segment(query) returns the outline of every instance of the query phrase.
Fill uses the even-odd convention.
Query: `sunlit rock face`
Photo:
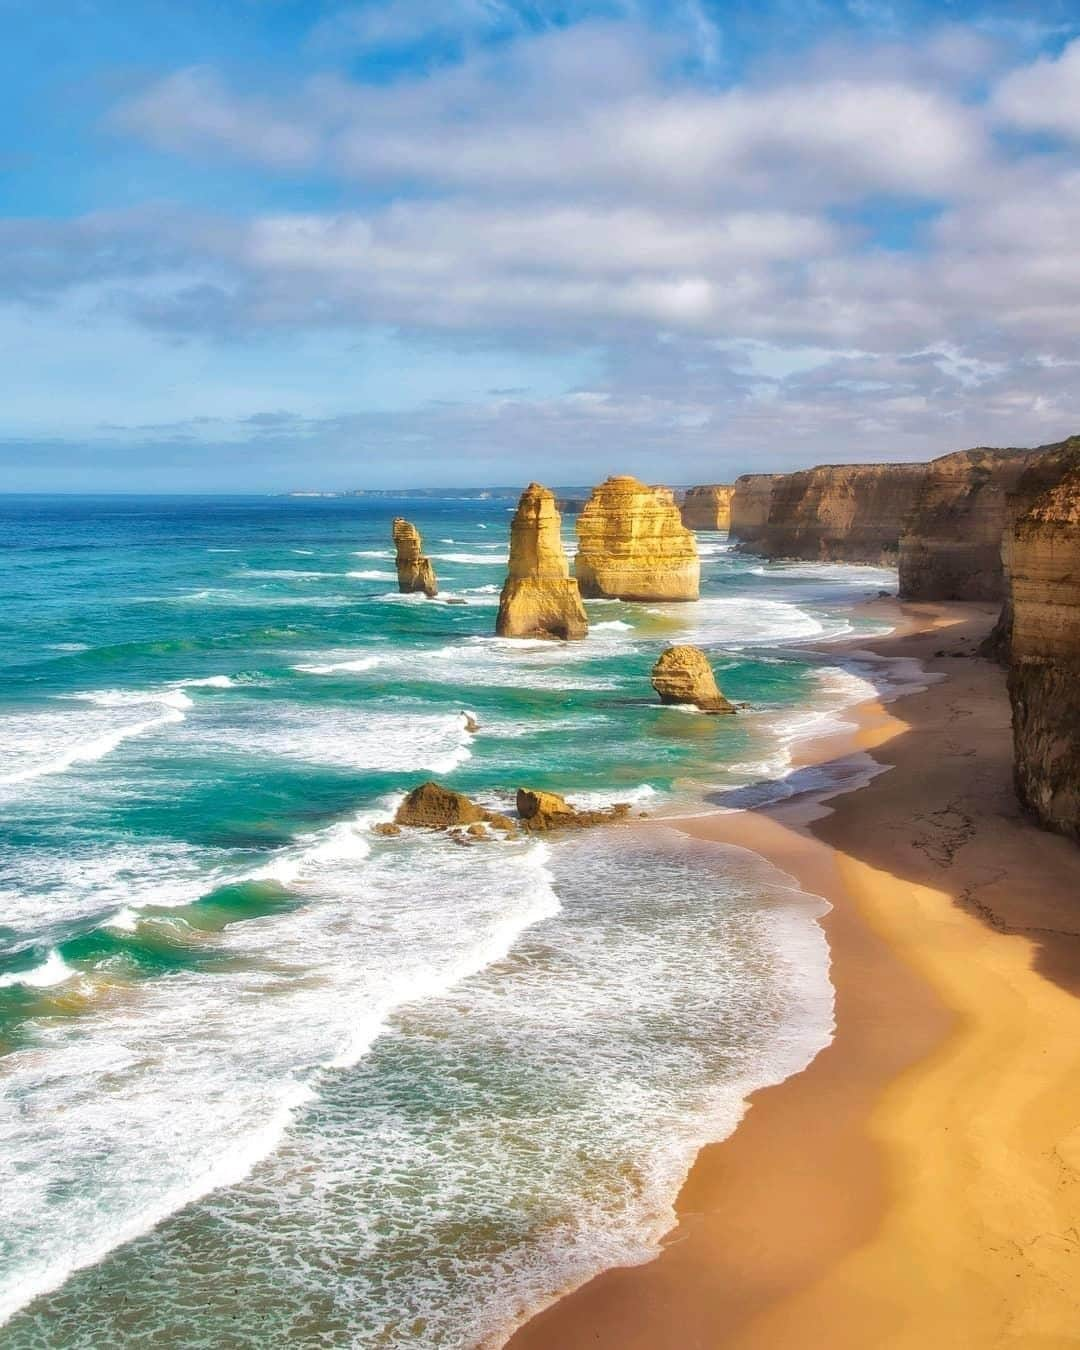
[[[785,476],[780,474],[755,473],[743,475],[736,479],[731,499],[729,529],[731,537],[748,550],[753,551],[762,537],[768,524],[774,485]]]
[[[731,500],[735,490],[734,485],[716,485],[693,486],[687,489],[681,507],[682,523],[690,530],[712,530],[725,531],[730,528],[731,514]]]
[[[396,567],[399,591],[403,593],[423,593],[433,598],[437,593],[437,581],[433,566],[429,558],[423,555],[421,535],[415,526],[403,518],[398,517],[393,520],[393,540],[396,551]]]
[[[650,601],[687,601],[699,598],[700,566],[694,534],[684,526],[671,489],[649,486],[630,476],[610,477],[593,491],[577,520],[578,550],[574,569],[584,597]]]
[[[675,645],[664,650],[651,670],[651,683],[664,704],[687,705],[709,713],[735,713],[735,707],[720,691],[710,662],[702,649],[689,645]]]
[[[1054,470],[1057,481],[1020,505],[1010,527],[1007,551],[1011,597],[1011,639],[1009,689],[1013,715],[1015,785],[1021,801],[1044,826],[1080,839],[1080,440],[1077,436],[1037,468],[1039,478]]]
[[[931,462],[900,539],[899,576],[902,599],[999,601],[1004,593],[1002,546],[1010,495],[1037,452],[1008,449],[977,448],[946,455]]]
[[[571,577],[561,538],[561,520],[552,491],[536,483],[531,483],[522,494],[512,523],[508,575],[502,591],[496,623],[496,634],[505,637],[573,640],[586,637],[588,626],[577,581]]]
[[[821,466],[780,476],[773,482],[768,520],[753,547],[767,557],[843,562],[896,566],[901,530],[913,507],[928,467],[923,464],[859,464]]]

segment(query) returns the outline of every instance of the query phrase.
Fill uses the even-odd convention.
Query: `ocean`
[[[654,1255],[696,1149],[735,1128],[749,1092],[801,1069],[832,1034],[832,995],[819,901],[750,851],[692,842],[663,818],[784,795],[800,741],[842,725],[846,710],[882,685],[883,672],[858,646],[874,627],[852,607],[896,583],[884,569],[765,562],[733,552],[723,534],[701,534],[702,600],[688,605],[587,601],[591,635],[581,644],[503,641],[492,636],[514,501],[470,498],[0,498],[0,1215],[0,1347],[99,1348],[105,1345],[443,1347],[496,1346],[525,1315],[605,1267]],[[406,790],[430,776],[506,810],[518,785],[551,788],[586,806],[629,802],[650,820],[571,836],[458,846],[438,834],[373,835]],[[658,706],[647,679],[656,654],[671,640],[705,646],[725,694],[750,708],[725,719]],[[389,523],[399,513],[419,526],[441,582],[437,601],[396,593]],[[828,654],[804,644],[842,638]]]

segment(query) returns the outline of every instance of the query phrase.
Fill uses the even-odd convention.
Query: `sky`
[[[858,460],[916,460],[974,445],[1040,445],[1080,431],[1080,0],[356,0],[1,0],[0,115],[8,132],[0,152],[0,491],[241,491],[587,483],[614,471],[672,483],[725,481],[742,472]]]

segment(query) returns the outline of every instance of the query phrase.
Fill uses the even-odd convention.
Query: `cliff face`
[[[927,469],[925,464],[827,465],[779,476],[773,485],[768,521],[752,548],[770,557],[890,565],[896,564],[902,526],[915,501]]]
[[[1013,712],[1015,786],[1022,802],[1046,827],[1080,839],[1080,438],[1073,438],[1072,444],[1052,457],[1055,463],[1039,465],[1039,473],[1057,470],[1057,482],[1018,510],[1011,525],[1008,549],[1012,603],[1012,632],[1009,689]]]
[[[403,518],[398,517],[393,520],[393,540],[396,550],[396,563],[399,591],[403,593],[423,593],[430,597],[437,595],[437,581],[432,563],[422,552],[422,539],[416,527]]]
[[[583,596],[652,601],[681,601],[698,599],[700,567],[694,535],[684,526],[670,489],[648,486],[629,476],[611,477],[594,490],[577,520],[578,548],[575,569]]]
[[[703,485],[689,488],[686,492],[681,508],[682,523],[690,530],[729,530],[731,518],[731,500],[735,489],[733,485]]]
[[[588,626],[577,581],[570,577],[568,564],[561,540],[561,520],[552,491],[532,482],[522,494],[512,523],[508,575],[502,591],[496,624],[496,634],[505,637],[555,638],[564,640],[585,638]]]
[[[747,474],[737,478],[731,499],[729,528],[731,536],[751,550],[761,538],[768,523],[774,486],[784,476],[779,474]]]
[[[998,600],[1004,593],[1002,542],[1007,516],[1007,500],[1036,453],[1007,449],[978,448],[947,455],[931,462],[900,540],[899,569],[901,598],[923,600]]]

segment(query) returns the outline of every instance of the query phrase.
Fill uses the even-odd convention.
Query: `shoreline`
[[[970,654],[994,619],[993,606],[886,604],[897,631],[861,645],[882,658],[914,657],[941,681],[849,709],[853,735],[828,734],[802,746],[798,766],[869,755],[888,772],[751,809],[663,820],[695,838],[749,847],[831,904],[821,922],[829,942],[837,1012],[834,1038],[801,1073],[753,1094],[735,1133],[700,1150],[676,1202],[677,1221],[656,1257],[643,1265],[606,1270],[531,1317],[505,1343],[510,1350],[725,1347],[752,1350],[928,1345],[1054,1347],[1080,1344],[1080,1236],[1074,1226],[1080,1200],[1080,1026],[1080,850],[1026,821],[1012,795],[1008,704],[1001,669]]]

